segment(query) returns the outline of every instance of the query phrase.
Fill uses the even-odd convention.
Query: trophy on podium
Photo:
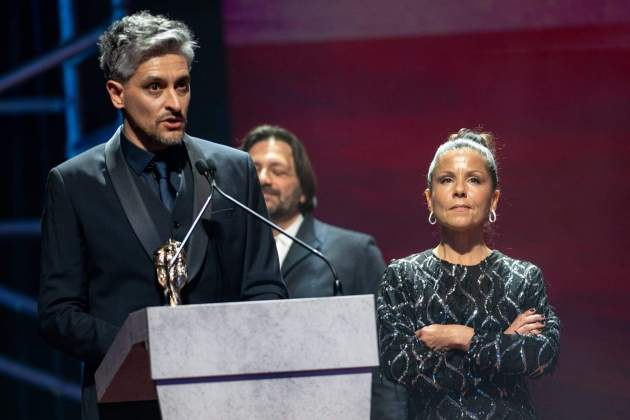
[[[158,282],[164,290],[166,300],[170,306],[177,306],[182,304],[181,295],[181,291],[188,281],[188,271],[185,252],[182,248],[182,243],[173,239],[169,239],[166,243],[159,248],[154,254],[154,265],[156,272]]]

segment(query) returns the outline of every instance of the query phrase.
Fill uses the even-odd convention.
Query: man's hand
[[[532,308],[518,315],[511,324],[504,332],[505,334],[514,335],[512,334],[527,335],[533,334],[537,335],[541,333],[541,330],[544,326],[544,316],[536,313],[535,309]]]
[[[464,351],[468,351],[469,345],[474,333],[474,329],[463,325],[455,324],[433,324],[420,329],[415,332],[416,337],[432,350],[448,350],[455,349]]]

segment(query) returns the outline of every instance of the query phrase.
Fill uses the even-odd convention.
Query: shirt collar
[[[278,233],[275,237],[276,249],[277,249],[280,265],[282,267],[293,241],[282,234]],[[295,237],[304,219],[303,215],[300,213],[294,222],[285,229],[286,232]]]
[[[130,141],[121,131],[121,142],[123,153],[128,164],[138,176],[148,169],[154,160],[163,160],[167,162],[172,171],[180,171],[183,166],[186,159],[186,150],[183,142],[179,145],[171,146],[157,154],[151,152],[140,148]]]
[[[142,174],[149,165],[155,156],[155,154],[140,148],[127,139],[121,131],[120,138],[121,136],[121,144],[124,156],[128,164],[134,172],[138,175]]]
[[[296,236],[299,229],[304,219],[303,215],[300,213],[294,221],[284,230],[292,236]],[[293,241],[284,235],[280,233],[276,236],[275,240],[287,244],[292,244]]]

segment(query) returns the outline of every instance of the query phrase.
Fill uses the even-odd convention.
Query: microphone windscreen
[[[217,171],[216,166],[213,160],[212,159],[208,159],[205,163],[206,163],[208,170],[211,176],[214,177]]]
[[[205,161],[201,160],[197,160],[199,161],[196,161],[195,166],[198,172],[203,175],[205,176],[209,173],[209,169],[208,166]]]
[[[213,161],[211,160],[206,161],[202,160],[195,161],[195,166],[197,170],[200,174],[208,179],[211,184],[215,177],[216,167]]]

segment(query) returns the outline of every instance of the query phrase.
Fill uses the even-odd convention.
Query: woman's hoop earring
[[[497,216],[495,210],[491,210],[489,214],[488,219],[490,223],[495,223],[497,218]]]
[[[437,220],[433,212],[431,211],[429,215],[428,220],[429,224],[434,225],[437,223]]]

